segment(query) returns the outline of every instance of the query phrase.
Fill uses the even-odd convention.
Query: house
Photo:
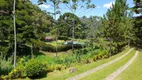
[[[49,42],[53,41],[53,37],[51,36],[47,36],[47,38],[46,36],[44,40],[47,42]]]

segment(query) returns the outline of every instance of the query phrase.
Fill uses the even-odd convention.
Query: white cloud
[[[50,8],[50,5],[47,5],[43,4],[38,6],[41,8],[48,8],[46,9]]]
[[[116,3],[113,1],[114,2],[107,3],[103,5],[103,7],[108,8],[112,7],[112,4]]]

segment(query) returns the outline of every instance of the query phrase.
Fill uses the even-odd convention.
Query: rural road
[[[124,66],[123,66],[118,69],[114,72],[104,79],[105,80],[114,80],[116,76],[117,76],[122,72],[130,65],[131,65],[133,61],[134,61],[137,56],[139,52],[137,50],[135,54]]]

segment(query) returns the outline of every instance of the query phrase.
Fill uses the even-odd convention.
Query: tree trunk
[[[33,44],[31,42],[31,59],[35,58],[34,57],[33,52]]]
[[[73,18],[72,17],[73,24],[72,28],[73,26],[72,31],[72,57],[74,53],[74,44],[73,44],[75,37],[75,33],[74,35],[75,31],[75,19]],[[75,10],[74,9],[72,13],[75,14]]]
[[[58,57],[58,53],[57,42],[58,40],[57,35],[58,35],[57,31],[57,27],[55,27],[56,31],[56,57]],[[56,20],[56,4],[54,2],[54,19]],[[56,21],[55,23],[56,26]]]
[[[16,68],[16,52],[17,48],[16,35],[16,29],[15,16],[15,8],[16,0],[14,0],[13,7],[13,17],[14,21],[13,19],[14,27],[14,68]]]

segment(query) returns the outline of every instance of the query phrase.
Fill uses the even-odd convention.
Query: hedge
[[[44,51],[52,52],[56,52],[56,46],[54,46],[50,44],[45,44],[41,46],[40,49]],[[61,46],[57,46],[57,51],[59,52],[64,51],[68,51],[66,50],[72,49],[72,45],[59,45]],[[84,47],[86,45],[75,44],[74,47],[76,49],[78,49]]]

